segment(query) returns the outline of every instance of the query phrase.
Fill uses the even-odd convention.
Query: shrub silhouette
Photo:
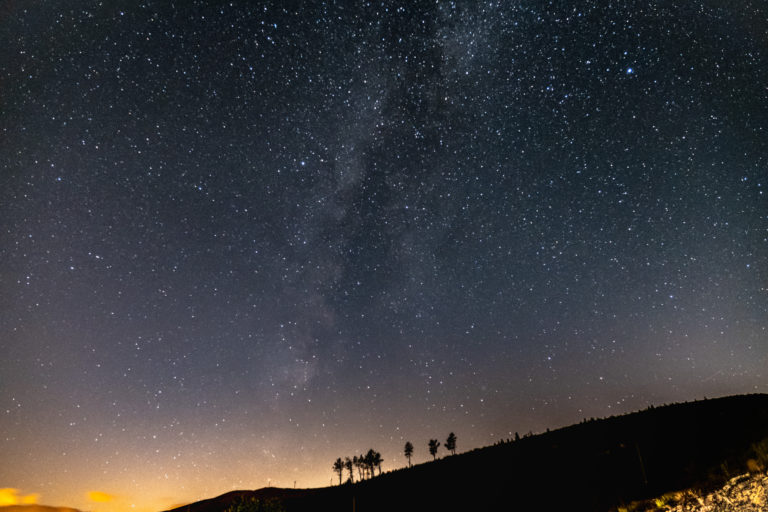
[[[246,498],[244,497],[234,504],[229,506],[224,512],[285,512],[286,509],[280,500],[276,498],[271,498],[263,499],[254,497]]]

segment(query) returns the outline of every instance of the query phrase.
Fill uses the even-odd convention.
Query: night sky
[[[93,510],[153,511],[242,488],[328,486],[334,459],[377,449],[387,470],[402,467],[405,440],[415,445],[414,463],[430,460],[426,441],[456,432],[459,452],[525,433],[666,403],[768,389],[768,8],[763,1],[449,2],[285,2],[5,0],[0,9],[0,489],[0,504],[28,501]]]

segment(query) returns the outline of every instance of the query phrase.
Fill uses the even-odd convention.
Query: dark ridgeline
[[[384,474],[358,483],[328,488],[301,490],[264,489],[250,492],[239,491],[177,509],[177,512],[222,512],[242,496],[280,499],[284,510],[291,512],[325,510],[352,511],[360,512],[375,511],[441,510],[603,511],[634,500],[651,498],[678,489],[713,486],[747,469],[747,459],[754,458],[765,465],[767,453],[755,453],[754,445],[768,437],[768,394],[729,397],[653,408],[637,413],[600,420],[592,420],[539,435],[534,435]]]

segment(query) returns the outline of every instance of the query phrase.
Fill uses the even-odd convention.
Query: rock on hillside
[[[723,487],[706,494],[690,490],[683,492],[665,495],[654,500],[645,507],[619,508],[619,512],[634,510],[674,512],[765,512],[768,508],[768,476],[764,474],[744,474],[729,480]]]

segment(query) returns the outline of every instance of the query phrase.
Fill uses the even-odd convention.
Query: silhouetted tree
[[[341,486],[342,480],[342,475],[344,468],[344,463],[341,458],[337,458],[337,460],[333,463],[333,467],[334,472],[337,472],[339,476],[339,483]]]
[[[380,453],[376,451],[374,451],[372,462],[373,462],[373,466],[378,468],[379,472],[379,475],[381,475],[381,467],[383,460]]]
[[[448,437],[445,442],[445,448],[450,451],[453,455],[455,455],[456,445],[457,438],[453,432],[450,432]]]
[[[354,483],[353,466],[353,461],[348,457],[346,457],[344,461],[344,465],[345,469],[349,472],[349,480]]]
[[[365,466],[368,472],[369,478],[374,477],[375,457],[375,453],[376,453],[373,449],[369,449],[369,450],[364,457]]]
[[[429,448],[429,453],[433,456],[433,460],[436,460],[436,456],[438,449],[440,445],[440,442],[435,439],[430,439],[428,444]]]
[[[405,455],[408,460],[409,467],[411,467],[411,456],[412,458],[414,448],[411,442],[406,442],[404,449],[404,453]]]
[[[362,474],[361,461],[362,455],[361,457],[355,456],[353,456],[352,462],[353,466],[357,469],[358,472],[359,480],[362,480]]]

